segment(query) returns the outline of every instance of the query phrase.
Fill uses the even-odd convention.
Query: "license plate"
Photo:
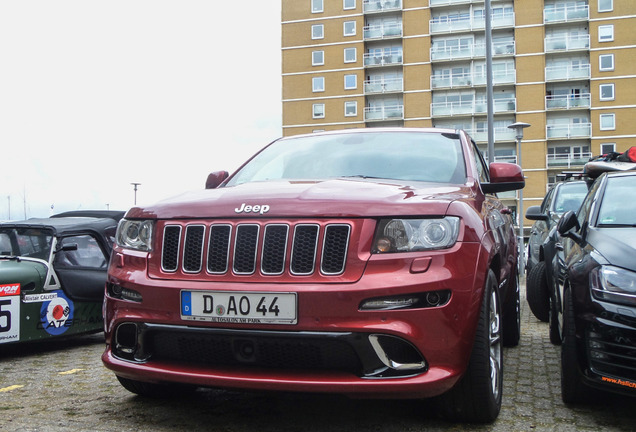
[[[187,320],[215,322],[266,324],[297,324],[297,308],[296,293],[242,292],[208,291],[181,291],[181,318]]]

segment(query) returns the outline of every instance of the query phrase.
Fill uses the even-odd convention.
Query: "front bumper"
[[[592,386],[614,392],[636,396],[636,308],[599,301],[595,299],[591,301],[593,313],[582,314],[584,324],[582,336],[582,343],[587,362],[583,373],[585,382]]]

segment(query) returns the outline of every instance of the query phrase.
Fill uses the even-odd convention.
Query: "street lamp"
[[[523,274],[525,269],[524,244],[523,221],[524,220],[523,209],[523,189],[519,190],[518,218],[519,240],[519,249],[520,247],[519,255],[519,274]],[[517,150],[517,162],[519,166],[522,166],[522,151],[521,142],[523,138],[523,130],[531,125],[523,122],[516,122],[508,126],[508,128],[515,130],[516,134]]]
[[[141,183],[134,183],[134,182],[130,184],[133,185],[134,189],[134,205],[138,204],[137,203],[137,190],[139,185],[141,185]]]

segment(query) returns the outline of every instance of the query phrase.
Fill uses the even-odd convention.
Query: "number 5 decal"
[[[17,342],[19,339],[19,321],[20,317],[19,313],[20,301],[20,296],[13,296],[9,297],[6,297],[0,301],[0,343],[13,342]]]

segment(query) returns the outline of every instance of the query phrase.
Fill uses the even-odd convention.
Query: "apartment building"
[[[323,130],[366,127],[452,127],[466,130],[486,154],[488,148],[485,7],[484,0],[282,0],[283,136]],[[532,126],[524,130],[521,162],[527,179],[523,208],[540,203],[547,189],[562,171],[580,169],[590,156],[611,151],[624,151],[636,142],[636,48],[636,2],[630,0],[491,0],[491,38],[494,134],[494,160],[519,162],[514,132],[507,126],[515,122],[526,122]],[[510,208],[517,208],[518,194],[505,197]]]

